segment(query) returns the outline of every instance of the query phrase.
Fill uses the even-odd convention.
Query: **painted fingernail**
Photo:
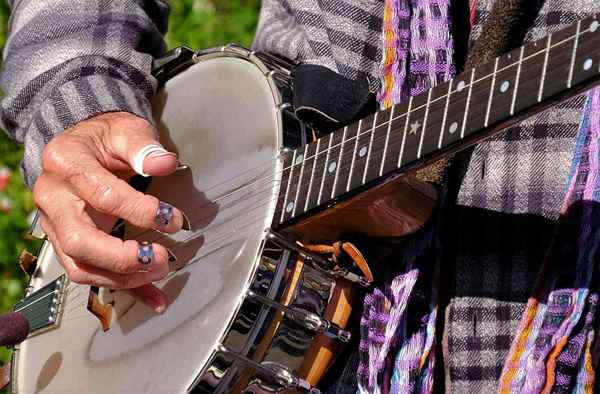
[[[168,261],[172,263],[177,261],[177,257],[176,256],[173,252],[168,249],[167,248],[168,257]]]
[[[133,159],[133,168],[136,173],[145,177],[150,175],[143,171],[145,159],[149,157],[155,158],[165,156],[177,156],[173,153],[168,151],[161,146],[157,144],[150,144],[140,149],[136,154]]]
[[[147,265],[151,264],[154,260],[154,253],[152,244],[144,241],[144,242],[140,243],[138,250],[138,260],[141,264],[146,265]]]
[[[187,215],[182,211],[181,211],[183,219],[182,229],[187,231],[191,231],[192,229],[191,223]]]
[[[164,227],[168,226],[172,219],[173,215],[173,206],[167,203],[161,201],[157,210],[154,222],[160,226]]]

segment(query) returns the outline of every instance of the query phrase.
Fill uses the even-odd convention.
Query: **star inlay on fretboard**
[[[409,134],[412,135],[413,135],[417,134],[422,125],[421,124],[419,120],[416,121],[411,123],[410,128]]]

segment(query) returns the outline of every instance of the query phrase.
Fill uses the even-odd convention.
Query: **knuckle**
[[[80,234],[76,231],[66,231],[61,240],[61,247],[68,256],[72,258],[76,258],[81,257],[82,245],[82,239]]]
[[[154,196],[139,194],[138,198],[130,198],[124,209],[127,219],[132,223],[144,226],[152,227],[154,215],[160,201]]]
[[[46,206],[49,201],[49,196],[48,189],[46,186],[46,179],[44,175],[41,175],[38,179],[34,185],[33,190],[33,196],[34,202],[38,207],[42,207]]]
[[[113,184],[103,184],[99,182],[92,177],[90,181],[94,184],[93,188],[94,190],[91,195],[94,200],[93,204],[95,208],[105,213],[110,214],[118,214],[120,206],[121,205],[120,200],[115,192]]]
[[[131,265],[127,260],[123,259],[118,259],[114,264],[114,270],[115,272],[124,274],[131,273],[135,272],[136,268]]]
[[[84,273],[81,269],[74,265],[67,268],[66,267],[67,274],[70,280],[73,282],[80,284],[87,284],[88,280],[88,279]]]
[[[62,136],[57,136],[50,141],[47,145],[43,151],[42,156],[42,166],[45,171],[55,171],[61,169],[65,161],[65,149]]]

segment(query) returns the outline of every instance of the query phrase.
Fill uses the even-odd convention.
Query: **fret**
[[[468,109],[467,103],[471,80],[472,71],[469,73],[464,73],[455,77],[449,84],[449,95],[447,96],[444,113],[444,117],[440,131],[440,135],[438,139],[438,150],[445,146],[454,143],[460,139],[460,131],[462,127],[465,115]]]
[[[598,50],[600,35],[600,28],[597,27],[598,20],[590,18],[582,21],[582,33],[580,34],[577,52],[575,56],[575,60],[572,85],[574,86],[598,74],[600,63],[600,53],[599,55]]]
[[[403,130],[404,130],[407,118],[410,116],[409,112],[411,108],[412,98],[409,98],[408,103],[397,104],[394,106],[392,122],[389,125],[389,138],[387,145],[386,153],[382,165],[383,169],[382,174],[387,174],[397,170],[398,166],[398,162],[401,152],[402,143],[404,136]]]
[[[351,166],[352,166],[356,144],[356,138],[359,126],[359,122],[349,125],[346,129],[345,138],[340,156],[338,174],[338,179],[336,183],[336,188],[332,192],[334,197],[340,196],[347,191],[347,186],[350,179]]]
[[[402,134],[401,145],[398,157],[398,161],[396,167],[396,169],[401,167],[402,160],[404,155],[404,152],[406,144],[407,137],[412,116],[413,105],[414,97],[411,96],[409,99],[408,108],[405,115],[405,119],[404,126]]]
[[[325,175],[327,171],[327,165],[330,155],[333,138],[333,134],[329,134],[328,138],[326,151],[320,153],[320,157],[319,160],[322,160],[324,158],[323,164],[323,168],[321,178],[317,202],[317,205],[321,203],[323,195],[323,191],[325,183],[326,177]],[[319,168],[320,170],[320,165]]]
[[[469,86],[466,102],[466,106],[463,117],[460,135],[461,140],[464,137],[466,129],[468,116],[470,108],[471,98],[472,96],[473,86],[475,82],[475,69],[472,69],[468,88]],[[449,128],[449,131],[451,131],[452,123]]]
[[[519,50],[520,55],[519,56],[517,75],[514,82],[515,86],[512,97],[511,104],[510,114],[513,115],[515,112],[515,108],[517,95],[519,91],[519,87],[522,67],[523,60],[524,54],[524,47],[521,47]]]
[[[542,101],[545,84],[546,79],[548,62],[549,58],[551,41],[552,41],[552,35],[550,34],[546,37],[547,43],[545,53],[544,61],[541,78],[540,85],[540,87],[538,95],[538,102]]]
[[[363,133],[362,129],[365,122],[361,119],[358,123],[357,132],[354,138],[354,148],[352,153],[351,164],[349,174],[347,179],[346,192],[350,190],[353,177],[354,170],[358,155],[359,142],[361,138],[361,133]],[[363,151],[364,145],[361,148],[361,154]]]
[[[318,140],[318,146],[315,152],[315,159],[313,169],[314,173],[314,177],[311,183],[311,189],[306,199],[305,206],[305,211],[306,211],[315,207],[319,204],[319,199],[322,199],[324,194],[321,185],[325,185],[327,179],[323,180],[323,175],[326,170],[327,156],[329,153],[329,146],[335,138],[336,135],[341,133],[335,132],[323,137]]]
[[[581,32],[581,24],[582,24],[581,20],[577,22],[576,33],[575,39],[573,44],[571,56],[571,60],[569,70],[569,77],[567,85],[568,89],[572,87],[574,69],[575,65],[576,57],[578,46],[579,40],[579,36]]]
[[[280,190],[280,195],[278,199],[278,203],[275,212],[276,217],[280,217],[280,223],[283,223],[287,204],[288,204],[288,198],[291,181],[291,176],[293,172],[293,167],[292,165],[295,159],[297,151],[295,149],[293,152],[287,153],[283,155],[282,172],[282,179],[280,185],[284,188]],[[283,190],[283,195],[281,192]]]
[[[487,120],[487,109],[489,105],[490,93],[494,84],[494,80],[496,65],[496,61],[479,65],[474,71],[474,82],[471,86],[469,106],[469,111],[466,122],[463,126],[469,126],[465,130],[465,136],[476,130],[484,128]]]
[[[499,58],[496,58],[494,62],[494,70],[492,76],[492,82],[489,94],[488,103],[486,111],[486,115],[484,123],[484,127],[488,127],[493,97],[494,96],[494,92],[496,85],[497,72],[498,68]]]
[[[379,176],[383,175],[389,143],[391,130],[392,128],[394,113],[396,105],[392,105],[390,109],[390,113],[389,117],[387,121],[386,134],[380,168],[379,172]],[[385,117],[381,116],[379,117],[382,119]]]
[[[448,90],[446,95],[445,106],[442,123],[440,130],[438,141],[438,149],[441,149],[442,147],[443,138],[445,133],[446,124],[448,112],[449,103],[452,96],[452,92],[453,84],[454,80],[450,80],[450,81],[448,85]]]
[[[426,126],[423,127],[417,158],[422,158],[431,153],[439,149],[438,147],[440,138],[437,131],[442,129],[442,125],[447,114],[448,110],[448,104],[451,94],[447,95],[451,90],[452,82],[444,82],[437,85],[429,91],[428,106],[426,117]]]
[[[304,151],[302,155],[303,159],[302,161],[301,159],[300,173],[297,184],[296,189],[296,193],[294,199],[294,207],[291,214],[292,217],[295,216],[297,210],[298,204],[298,200],[300,192],[300,190],[302,187],[303,176],[304,176],[305,165],[308,159],[307,153],[309,144],[304,145]],[[311,164],[313,163],[313,160],[310,160]]]
[[[366,163],[362,179],[362,184],[365,184],[367,181],[367,175],[370,169],[373,169],[380,166],[373,165],[379,163],[379,161],[374,163],[370,163],[372,158],[376,158],[377,154],[373,154],[375,136],[378,123],[378,113],[375,113],[374,116],[372,128],[370,132],[370,138],[367,155]],[[373,173],[373,171],[370,172]]]
[[[333,180],[330,194],[330,198],[334,198],[337,186],[340,167],[340,163],[342,159],[343,146],[346,139],[347,132],[347,128],[346,126],[341,134],[341,138],[338,144],[335,143],[335,138],[334,139],[333,147],[332,149],[333,151],[331,155],[332,159],[328,166],[329,173],[333,174]],[[337,156],[335,153],[337,148]],[[334,136],[335,137],[339,136]]]
[[[421,95],[412,98],[412,110],[410,114],[408,127],[406,127],[405,138],[403,145],[402,153],[400,158],[398,168],[419,158],[419,147],[423,132],[423,126],[427,109],[427,103],[429,95]]]
[[[487,123],[486,127],[497,123],[505,118],[511,112],[514,94],[517,84],[517,76],[520,63],[520,48],[506,54],[496,59],[497,67],[496,76],[496,80],[493,91],[491,92],[486,124]]]
[[[520,111],[521,109],[529,107],[537,103],[537,97],[540,86],[540,76],[542,73],[543,61],[545,57],[545,53],[543,49],[543,39],[529,44],[523,47],[523,59],[521,62],[521,69],[519,81],[519,92],[515,100],[514,109],[515,113]]]
[[[542,101],[562,91],[569,85],[571,65],[572,61],[572,50],[577,32],[577,27],[575,24],[552,35],[552,36],[546,75],[546,80],[542,97]]]
[[[368,160],[373,133],[373,129],[376,120],[373,114],[362,120],[360,131],[356,139],[356,147],[353,168],[349,182],[349,189],[353,189],[363,184],[363,180],[366,174]]]
[[[294,216],[296,205],[296,199],[303,167],[305,159],[304,153],[305,147],[302,147],[295,150],[295,154],[290,176],[288,189],[286,195],[286,203],[284,207],[283,217],[283,221],[290,219]]]
[[[422,152],[422,147],[426,132],[426,130],[428,119],[430,109],[431,99],[433,89],[430,89],[427,95],[427,100],[425,106],[425,113],[423,118],[423,122],[417,153],[417,158],[421,158]]]
[[[304,154],[305,160],[303,164],[304,178],[301,175],[301,183],[298,189],[298,195],[296,199],[294,210],[294,216],[307,210],[308,198],[312,190],[314,181],[316,157],[315,155],[323,139],[324,138],[320,138],[315,142],[313,142],[306,145]]]
[[[369,151],[370,156],[368,158],[365,176],[362,183],[367,183],[379,177],[381,169],[385,159],[384,154],[385,147],[390,116],[391,108],[387,109],[376,114],[371,144]]]

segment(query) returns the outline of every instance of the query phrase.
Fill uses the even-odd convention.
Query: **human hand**
[[[161,214],[159,214],[159,200],[155,197],[141,193],[130,186],[127,181],[136,172],[156,176],[165,176],[175,171],[179,161],[175,154],[159,148],[152,149],[149,155],[147,146],[158,145],[156,131],[146,120],[128,113],[107,113],[81,122],[53,138],[43,151],[43,172],[34,185],[34,201],[42,213],[41,224],[56,252],[67,275],[73,282],[115,289],[128,289],[135,296],[159,313],[163,313],[167,303],[164,294],[151,283],[166,277],[169,270],[169,259],[175,257],[166,248],[156,243],[144,247],[134,240],[123,241],[108,234],[119,217],[136,226],[168,233],[176,232],[184,226],[189,226],[180,210],[160,202]],[[153,255],[150,262],[144,262],[142,250]]]

